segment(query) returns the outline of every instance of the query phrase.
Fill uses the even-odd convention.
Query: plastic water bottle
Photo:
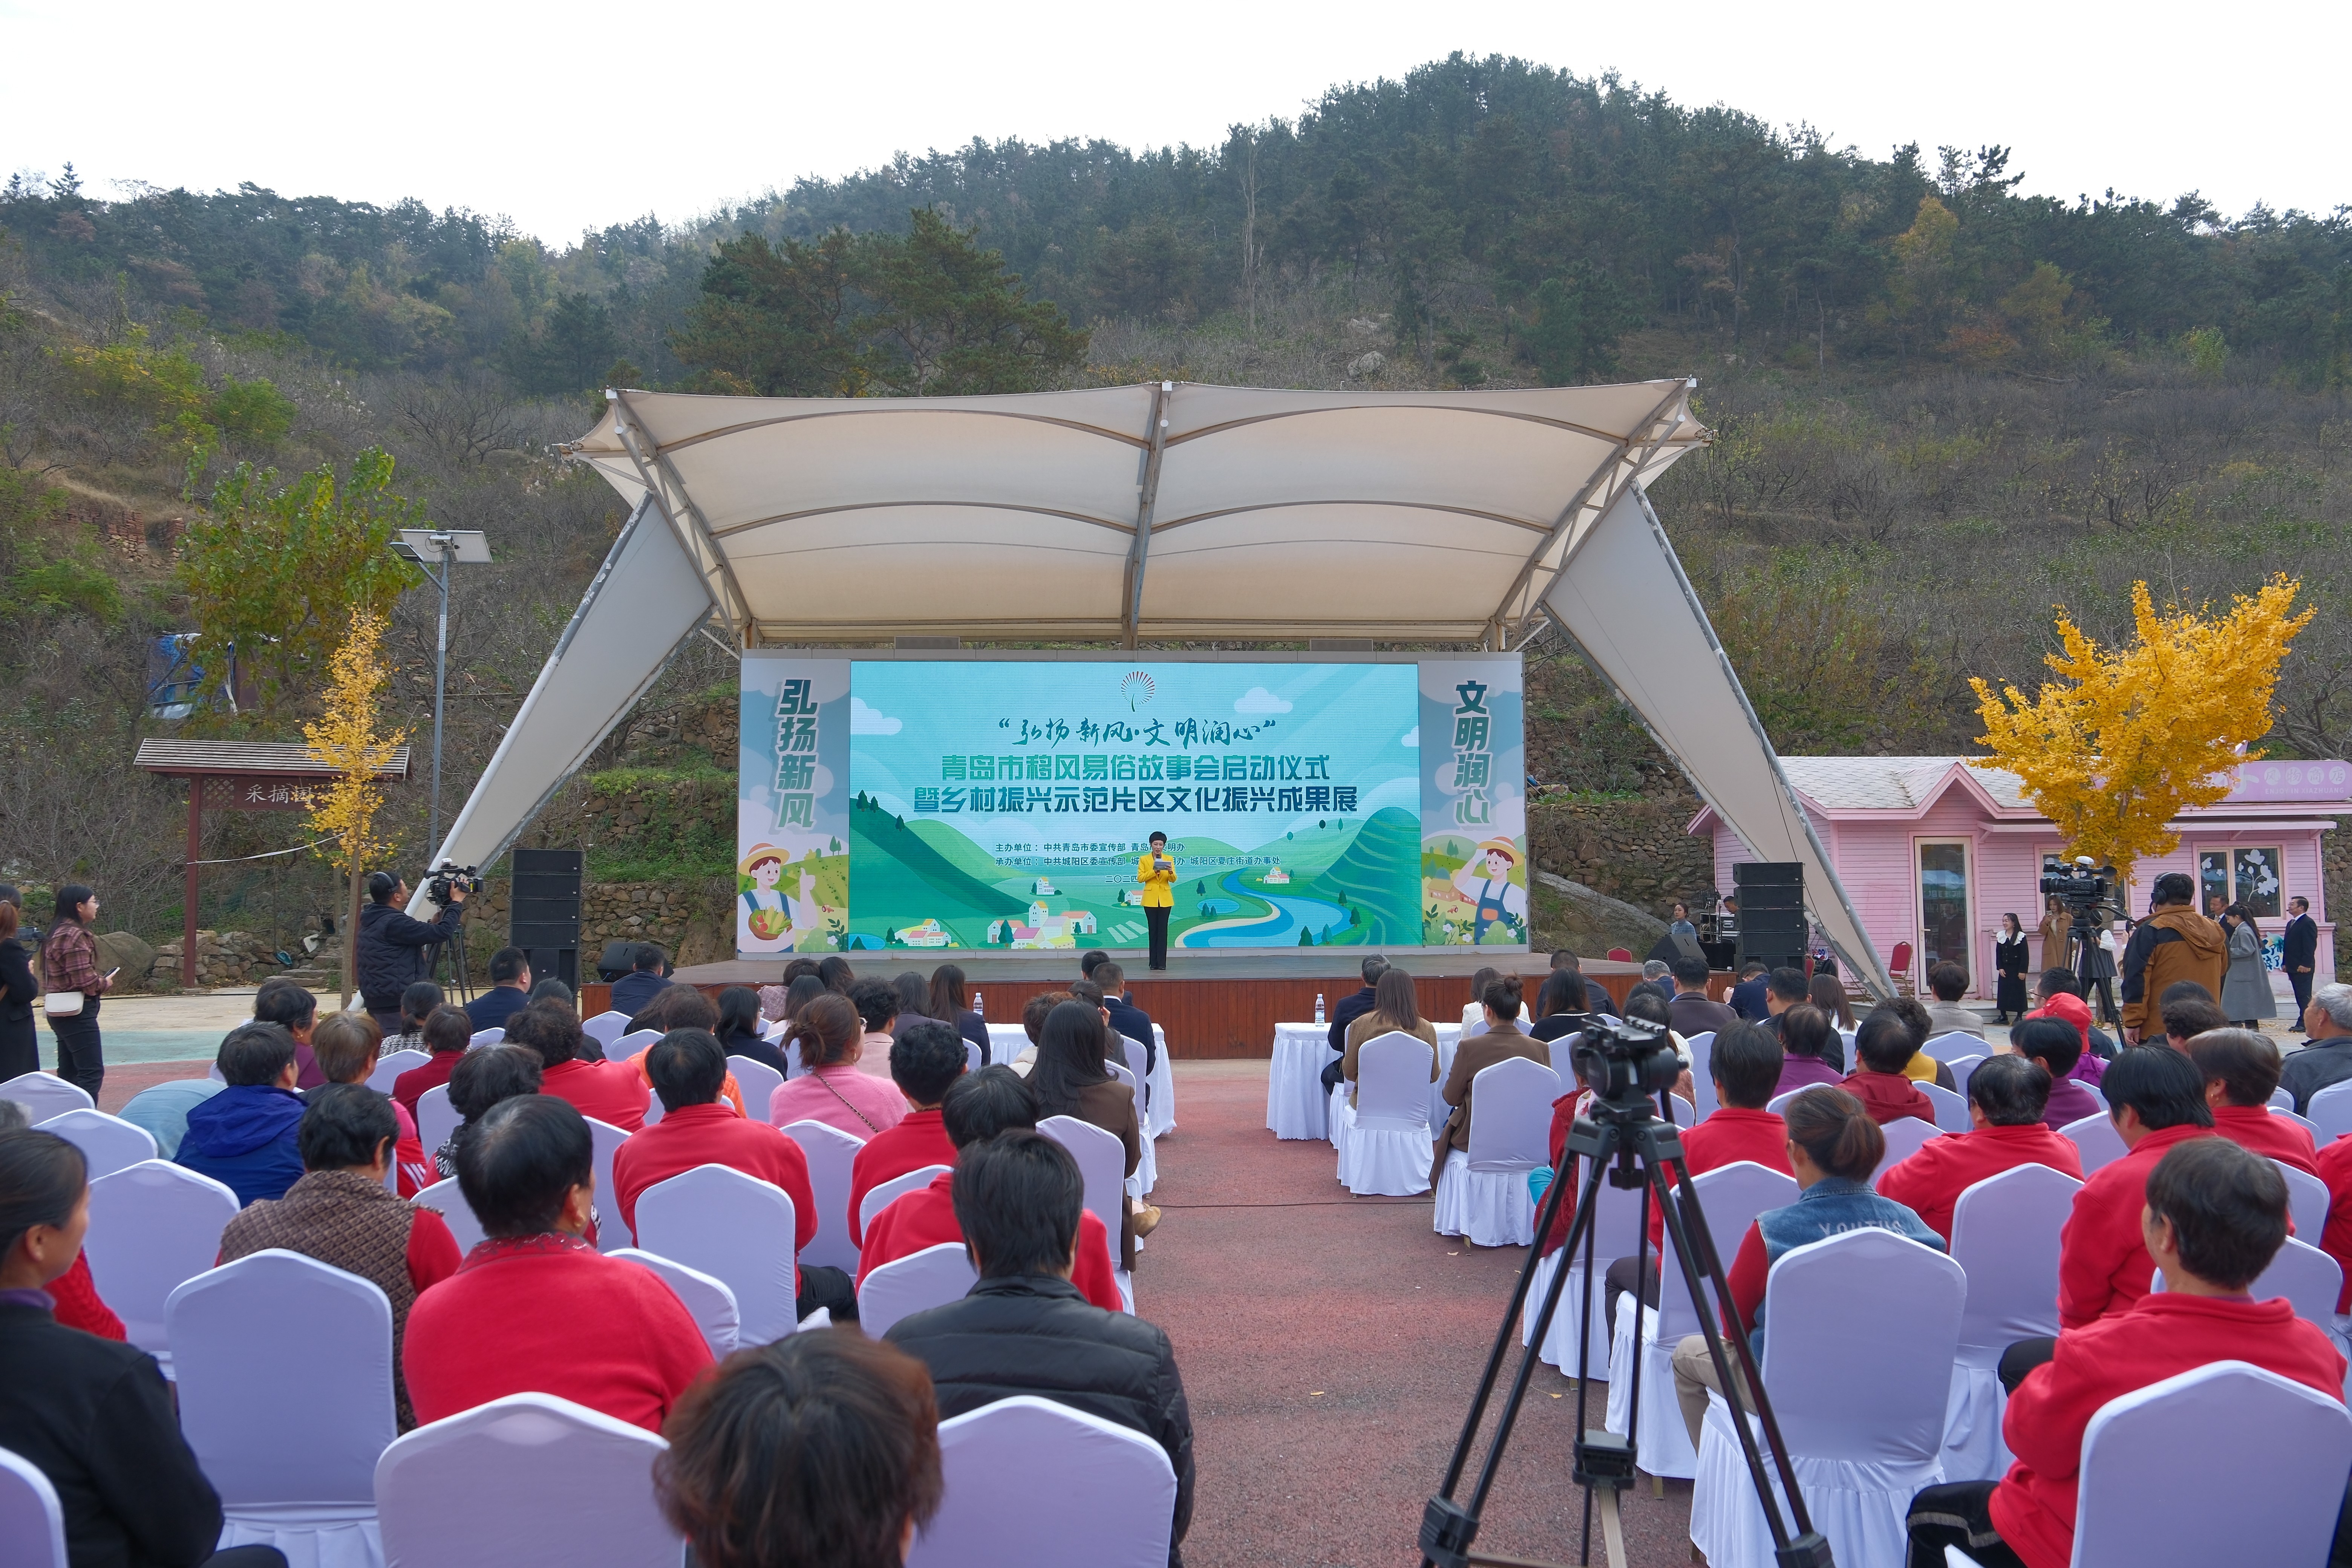
[[[984,1005],[982,994],[979,989],[974,989],[971,994],[971,1007],[973,1012],[984,1021],[985,1017]]]
[[[1325,1001],[1323,994],[1317,994],[1315,1005],[1314,1023],[1319,1026],[1327,1023]]]

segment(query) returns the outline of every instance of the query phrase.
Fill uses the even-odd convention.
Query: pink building
[[[1991,996],[1993,974],[1991,945],[2003,912],[2014,912],[2031,934],[2042,917],[2039,875],[2061,855],[2057,832],[2022,797],[2020,779],[2007,771],[1972,769],[1962,757],[1790,757],[1780,759],[1867,934],[1889,963],[1899,942],[1912,945],[1914,978],[1946,957],[1964,963],[1979,996]],[[2164,871],[2184,870],[2198,878],[2203,893],[2245,901],[2268,937],[2283,931],[2289,899],[2305,897],[2320,929],[2315,976],[2323,984],[2334,979],[2333,932],[2322,887],[2322,835],[2335,827],[2335,814],[2352,812],[2352,763],[2263,761],[2241,764],[2231,796],[2216,806],[2187,812],[2171,825],[2181,836],[2175,852],[2138,866],[2126,902],[2135,918],[2147,910],[2147,887]],[[1700,811],[1687,831],[1712,835],[1717,887],[1729,889],[1734,864],[1754,858],[1710,808]],[[2042,965],[2038,940],[2032,954],[2035,970]]]

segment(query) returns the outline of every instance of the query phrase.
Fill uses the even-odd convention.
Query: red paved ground
[[[1435,1489],[1524,1252],[1475,1249],[1432,1233],[1430,1200],[1354,1199],[1337,1184],[1329,1144],[1276,1141],[1264,1126],[1266,1062],[1179,1062],[1181,1130],[1160,1143],[1157,1201],[1169,1212],[1137,1266],[1138,1310],[1173,1337],[1195,1419],[1199,1501],[1184,1552],[1190,1568],[1316,1568],[1415,1563],[1422,1501]],[[1575,1411],[1573,1381],[1539,1366],[1478,1539],[1487,1552],[1573,1563],[1579,1557],[1582,1491],[1567,1479]],[[1632,1561],[1641,1568],[1678,1568],[1690,1563],[1687,1487],[1677,1486],[1662,1500],[1641,1489],[1625,1510]],[[1597,1384],[1590,1420],[1598,1426],[1605,1391]],[[1595,1529],[1593,1562],[1605,1561]]]
[[[116,1113],[134,1095],[149,1086],[169,1080],[206,1077],[212,1064],[209,1058],[192,1061],[108,1065],[98,1099],[99,1110]]]

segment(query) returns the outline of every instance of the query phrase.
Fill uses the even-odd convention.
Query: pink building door
[[[1917,973],[1923,978],[1937,963],[1954,962],[1969,973],[1972,984],[1977,978],[1977,965],[1972,962],[1973,929],[1968,840],[1923,839],[1916,841],[1919,944]]]

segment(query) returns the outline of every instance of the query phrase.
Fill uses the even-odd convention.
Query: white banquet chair
[[[2198,1568],[2215,1563],[2318,1563],[2326,1561],[2352,1460],[2352,1417],[2340,1401],[2244,1362],[2225,1361],[2193,1369],[2112,1400],[2093,1415],[2083,1440],[2073,1568]],[[2150,1499],[2175,1500],[2171,1506],[2150,1507]]]
[[[0,1083],[0,1100],[11,1100],[25,1105],[30,1123],[37,1124],[77,1109],[95,1109],[95,1100],[78,1086],[50,1073],[34,1069]]]
[[[597,1213],[597,1250],[605,1254],[633,1245],[628,1227],[620,1219],[613,1174],[614,1161],[618,1150],[629,1134],[618,1127],[592,1117],[585,1117],[593,1142],[592,1164],[594,1184],[594,1204]]]
[[[1525,1246],[1533,1240],[1534,1205],[1528,1190],[1527,1173],[1536,1165],[1548,1164],[1552,1101],[1560,1096],[1559,1079],[1549,1066],[1514,1056],[1482,1069],[1472,1079],[1468,1150],[1449,1150],[1438,1178],[1433,1226],[1440,1235],[1465,1236],[1477,1247]]]
[[[879,1339],[901,1318],[961,1299],[978,1280],[963,1243],[954,1241],[925,1248],[874,1268],[857,1289],[860,1328],[869,1337]]]
[[[37,1129],[56,1134],[81,1150],[86,1161],[88,1177],[93,1180],[140,1163],[159,1158],[158,1145],[152,1135],[144,1129],[110,1114],[91,1109],[77,1108],[37,1124]]]
[[[1135,1100],[1139,1136],[1139,1159],[1136,1171],[1124,1180],[1129,1195],[1139,1199],[1147,1197],[1156,1184],[1156,1161],[1152,1140],[1143,1130],[1145,1122],[1139,1080],[1135,1073],[1118,1062],[1106,1060],[1106,1070],[1112,1078],[1129,1088]]]
[[[611,1047],[626,1031],[628,1016],[616,1011],[609,1010],[582,1021],[583,1035],[593,1039],[609,1054]]]
[[[646,1048],[661,1037],[661,1031],[644,1029],[620,1037],[606,1047],[607,1060],[625,1061]]]
[[[1916,1086],[1935,1108],[1934,1125],[1939,1132],[1964,1133],[1972,1130],[1969,1104],[1964,1094],[1930,1083],[1920,1083]]]
[[[1130,1273],[1118,1265],[1121,1230],[1125,1218],[1124,1147],[1119,1138],[1101,1128],[1065,1114],[1042,1119],[1036,1131],[1064,1145],[1077,1162],[1084,1184],[1085,1204],[1105,1226],[1112,1250],[1115,1275],[1126,1309],[1132,1313],[1134,1298]]]
[[[474,1032],[470,1037],[467,1047],[468,1051],[504,1042],[506,1033],[502,1026]]]
[[[2102,1111],[2080,1119],[2061,1129],[2061,1133],[2077,1145],[2085,1179],[2126,1152],[2126,1149],[2107,1114]]]
[[[1884,1125],[1881,1130],[1885,1140],[1885,1149],[1881,1161],[1873,1173],[1871,1180],[1874,1184],[1879,1175],[1916,1152],[1934,1137],[1940,1135],[1942,1130],[1916,1117],[1903,1117]]]
[[[2315,1146],[2324,1146],[2326,1142],[2333,1141],[2324,1137],[2318,1124],[2289,1109],[2273,1106],[2267,1108],[2270,1114],[2280,1117],[2302,1128],[2313,1140]]]
[[[1337,1174],[1341,1184],[1357,1195],[1412,1196],[1430,1190],[1429,1172],[1433,1135],[1428,1120],[1429,1084],[1435,1054],[1430,1044],[1406,1033],[1391,1031],[1363,1042],[1360,1047],[1356,1105],[1350,1108],[1342,1100],[1336,1105],[1341,1132]]]
[[[2323,1146],[2347,1133],[2352,1133],[2352,1081],[2345,1081],[2323,1089],[2311,1096],[2303,1113],[2305,1120],[2319,1129],[2314,1138]],[[6,1085],[0,1085],[0,1098],[9,1098]]]
[[[1944,1480],[1941,1453],[1946,1408],[1967,1284],[1959,1265],[1943,1254],[1885,1229],[1851,1231],[1790,1250],[1775,1262],[1768,1278],[1760,1373],[1811,1514],[1840,1563],[1900,1563],[1906,1558],[1908,1506],[1917,1490]],[[1710,1394],[1694,1485],[1689,1538],[1714,1568],[1773,1568],[1773,1547],[1726,1403]]]
[[[1697,1459],[1674,1390],[1672,1354],[1683,1337],[1702,1332],[1701,1313],[1671,1252],[1671,1237],[1662,1232],[1665,1255],[1651,1254],[1662,1268],[1658,1307],[1643,1311],[1637,1352],[1633,1297],[1621,1294],[1610,1358],[1612,1370],[1631,1365],[1633,1355],[1640,1354],[1640,1381],[1644,1394],[1637,1418],[1632,1409],[1633,1378],[1616,1375],[1608,1383],[1607,1429],[1625,1436],[1629,1418],[1639,1419],[1640,1431],[1633,1434],[1642,1469],[1652,1476],[1688,1479],[1696,1475]],[[1790,1175],[1745,1160],[1701,1173],[1692,1182],[1717,1252],[1728,1265],[1759,1214],[1796,1202],[1801,1193]]]
[[[858,1263],[858,1250],[848,1231],[847,1209],[854,1158],[865,1142],[825,1123],[805,1120],[788,1124],[781,1130],[801,1145],[807,1163],[813,1199],[819,1214],[816,1232],[800,1257],[803,1263],[840,1268],[855,1276]]]
[[[940,1174],[952,1173],[952,1166],[937,1163],[924,1166],[877,1185],[866,1193],[861,1200],[858,1219],[858,1229],[861,1239],[877,1215],[892,1202],[903,1194],[926,1188]]]
[[[1032,1395],[1016,1395],[940,1423],[938,1431],[944,1485],[941,1505],[908,1555],[908,1568],[1166,1568],[1177,1480],[1164,1448],[1144,1435],[1083,1411]],[[1024,1473],[1053,1478],[1055,1506],[1041,1509],[1032,1488],[1003,1485],[1003,1456],[1019,1455]]]
[[[631,1247],[619,1250],[608,1256],[639,1264],[660,1276],[694,1318],[715,1360],[723,1359],[740,1346],[740,1316],[734,1294],[723,1279],[642,1248]]]
[[[420,1143],[428,1159],[446,1144],[462,1119],[451,1103],[448,1085],[445,1083],[427,1089],[417,1100],[415,1119],[417,1124]]]
[[[462,1256],[486,1238],[486,1233],[463,1194],[457,1177],[448,1177],[420,1189],[412,1201],[419,1206],[433,1209],[442,1215]]]
[[[2274,1159],[2272,1163],[2287,1181],[2290,1214],[2295,1235],[2315,1243],[2325,1231],[2331,1202],[2330,1191],[2319,1178]]]
[[[1928,1039],[1921,1048],[1930,1057],[1947,1065],[1963,1057],[1985,1054],[1986,1041],[1981,1037],[1964,1031],[1948,1031]]]
[[[1149,1142],[1154,1120],[1150,1115],[1150,1100],[1152,1091],[1149,1068],[1150,1053],[1142,1043],[1130,1037],[1119,1036],[1119,1059],[1125,1063],[1137,1085],[1136,1105],[1142,1138]]]
[[[61,1505],[52,1484],[38,1468],[15,1452],[0,1447],[0,1542],[9,1542],[13,1562],[20,1568],[68,1568]]]
[[[509,1568],[525,1563],[594,1565],[598,1568],[678,1568],[685,1543],[664,1519],[654,1494],[652,1463],[668,1446],[652,1433],[555,1395],[530,1393],[509,1395],[404,1434],[384,1450],[375,1468],[374,1488],[387,1568]]]
[[[1719,1108],[1711,1072],[1711,1048],[1717,1032],[1709,1031],[1685,1038],[1685,1043],[1689,1060],[1697,1116],[1702,1120]],[[1573,1081],[1572,1076],[1562,1076],[1563,1083]]]
[[[743,1111],[748,1120],[762,1123],[770,1122],[770,1103],[772,1095],[784,1081],[783,1075],[765,1063],[751,1058],[730,1055],[726,1065],[735,1078],[743,1100]]]
[[[2292,1091],[2281,1087],[2273,1090],[2266,1102],[2269,1107],[2284,1109],[2291,1110],[2294,1110],[2294,1098]]]
[[[1975,1068],[1987,1058],[1981,1055],[1969,1055],[1955,1058],[1944,1064],[1951,1070],[1957,1092],[1966,1100],[1969,1080]]]
[[[403,1048],[380,1057],[378,1064],[365,1080],[368,1087],[386,1095],[391,1093],[399,1076],[430,1061],[430,1053],[412,1048]]]
[[[2000,1433],[2006,1397],[1997,1375],[1998,1361],[2009,1346],[2021,1340],[2056,1335],[2060,1237],[2082,1183],[2048,1167],[2029,1163],[1975,1183],[1963,1191],[1955,1205],[1949,1254],[1966,1273],[1967,1288],[1945,1425],[1943,1456],[1947,1482],[1999,1479],[2011,1462]]]
[[[2341,1351],[2342,1336],[2336,1327],[2335,1309],[2343,1283],[2343,1270],[2335,1258],[2316,1246],[2290,1236],[2263,1274],[2250,1286],[2250,1295],[2257,1301],[2284,1297],[2297,1316],[2328,1334]]]
[[[1176,1127],[1174,1086],[1171,1061],[1163,1026],[1154,1024],[1155,1061],[1149,1075],[1150,1111],[1150,1134],[1156,1139],[1173,1131]]]
[[[391,1306],[383,1290],[373,1282],[293,1251],[273,1248],[255,1253],[188,1279],[173,1291],[166,1306],[167,1331],[173,1345],[181,1428],[225,1510],[220,1546],[268,1545],[312,1568],[378,1568],[383,1560],[376,1525],[373,1479],[375,1463],[396,1436]],[[287,1335],[299,1325],[302,1353],[289,1355]]]
[[[234,1191],[216,1180],[165,1161],[146,1161],[96,1180],[89,1186],[89,1221],[84,1247],[105,1302],[122,1320],[129,1342],[154,1356],[168,1378],[173,1371],[165,1319],[168,1298],[180,1284],[211,1268],[218,1254],[222,1231],[241,1207]]]
[[[1578,1337],[1584,1288],[1584,1249],[1580,1246],[1571,1258],[1565,1246],[1534,1263],[1528,1299],[1523,1308],[1520,1332],[1523,1345],[1531,1342],[1534,1324],[1554,1273],[1565,1264],[1569,1271],[1554,1317],[1537,1354],[1571,1378],[1578,1374]],[[1603,1181],[1595,1200],[1593,1258],[1602,1275],[1614,1258],[1633,1255],[1640,1237],[1641,1189],[1618,1188]],[[1608,1330],[1602,1280],[1593,1279],[1593,1306],[1587,1366],[1593,1380],[1605,1381],[1611,1376],[1612,1347]],[[1580,1162],[1567,1176],[1580,1195],[1583,1174]]]
[[[740,1343],[762,1346],[793,1333],[797,1328],[793,1202],[781,1188],[726,1166],[706,1163],[649,1186],[636,1198],[635,1215],[638,1247],[723,1281],[735,1297]]]

